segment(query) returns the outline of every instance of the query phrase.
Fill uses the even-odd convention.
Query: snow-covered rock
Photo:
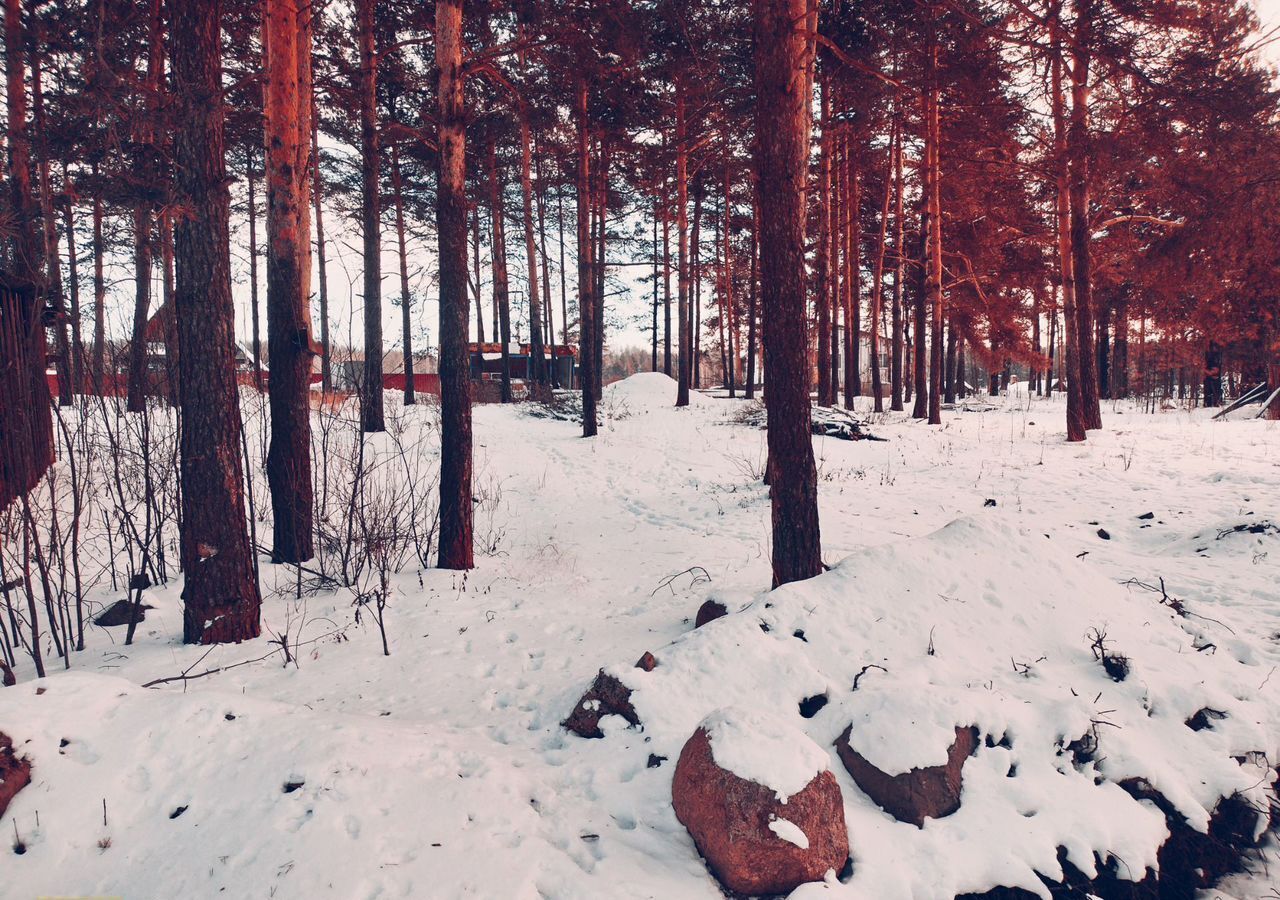
[[[685,825],[712,872],[730,890],[749,895],[784,894],[807,882],[820,880],[841,870],[849,856],[840,787],[828,767],[828,754],[806,735],[785,720],[748,709],[720,709],[706,718],[685,744],[676,767],[672,787],[672,803],[678,819]]]

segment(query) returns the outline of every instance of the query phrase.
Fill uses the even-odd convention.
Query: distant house
[[[500,380],[502,375],[502,343],[473,343],[468,346],[470,361],[470,376],[473,381],[485,381]],[[543,346],[543,365],[553,365],[557,383],[566,387],[572,386],[575,368],[576,348],[568,345]],[[533,347],[527,343],[521,344],[513,343],[508,346],[512,380],[528,380]]]

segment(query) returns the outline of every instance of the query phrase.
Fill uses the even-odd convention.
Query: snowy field
[[[1115,786],[1129,777],[1145,779],[1200,828],[1220,797],[1237,791],[1261,805],[1280,758],[1280,530],[1280,426],[1262,421],[1212,422],[1204,411],[1145,414],[1127,403],[1105,408],[1105,429],[1080,446],[1065,444],[1061,402],[1016,396],[947,413],[935,429],[894,414],[871,418],[876,442],[816,438],[826,576],[768,595],[769,517],[763,432],[737,423],[745,402],[697,394],[689,410],[672,409],[673,382],[647,374],[608,388],[600,437],[584,442],[575,423],[494,405],[476,408],[477,569],[465,574],[409,566],[397,576],[385,611],[388,657],[369,607],[357,610],[347,589],[293,597],[297,571],[263,563],[264,637],[247,645],[183,647],[177,582],[146,592],[150,609],[133,646],[123,647],[123,628],[93,628],[72,669],[36,683],[28,666],[0,696],[0,727],[33,762],[33,780],[4,815],[0,898],[100,894],[137,898],[721,898],[671,805],[672,774],[682,745],[703,718],[720,707],[742,707],[785,719],[826,749],[852,723],[855,749],[890,773],[942,762],[954,726],[973,726],[990,739],[967,764],[961,810],[918,829],[882,813],[829,754],[844,798],[853,874],[800,888],[795,897],[942,900],[999,886],[1038,890],[1037,873],[1054,876],[1058,846],[1083,870],[1095,852],[1141,874],[1164,837],[1164,815]],[[607,716],[602,740],[579,739],[559,726],[602,666],[629,685],[642,728]],[[1202,893],[1203,898],[1280,898],[1280,851],[1268,842],[1247,875]],[[435,408],[388,406],[431,451]],[[1097,635],[1132,668],[1121,683],[1110,679],[1090,646]],[[694,613],[713,595],[733,613],[693,632]],[[1094,758],[1075,764],[1064,745],[1093,733]],[[807,719],[795,704],[823,692],[831,702]],[[223,667],[225,672],[143,688],[146,682]],[[271,641],[281,633],[296,651],[290,665]],[[1183,723],[1204,709],[1215,711],[1202,731]],[[659,660],[652,673],[632,667],[646,650]]]

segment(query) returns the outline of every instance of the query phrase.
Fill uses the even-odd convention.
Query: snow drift
[[[652,754],[674,758],[705,716],[726,705],[786,717],[826,749],[848,728],[851,748],[889,775],[944,764],[958,728],[976,727],[984,740],[965,766],[962,804],[955,814],[916,826],[894,820],[863,795],[835,760],[831,767],[840,776],[854,865],[849,883],[830,885],[850,897],[942,899],[1006,886],[1048,897],[1044,882],[1064,880],[1064,862],[1091,879],[1105,869],[1122,881],[1140,881],[1159,866],[1158,852],[1170,835],[1163,802],[1194,831],[1204,832],[1225,797],[1261,811],[1250,823],[1256,837],[1266,825],[1276,746],[1275,711],[1256,698],[1268,672],[1223,653],[1205,653],[1176,611],[1144,595],[1134,596],[1056,548],[1044,535],[1019,530],[994,513],[983,519],[961,519],[928,536],[858,552],[821,577],[753,597],[718,595],[731,612],[655,651],[653,671],[622,665],[605,670],[625,686]],[[803,711],[800,703],[819,695],[829,702]],[[604,718],[605,743],[617,733]],[[812,760],[796,760],[789,768],[808,769]]]

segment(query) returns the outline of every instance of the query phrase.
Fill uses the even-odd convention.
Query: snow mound
[[[834,766],[844,794],[855,871],[844,896],[951,900],[955,895],[1005,886],[1048,896],[1038,874],[1061,881],[1060,847],[1070,865],[1095,878],[1102,863],[1116,866],[1121,879],[1141,881],[1169,834],[1164,813],[1133,786],[1147,784],[1196,830],[1204,833],[1221,799],[1237,795],[1265,811],[1274,774],[1264,759],[1277,759],[1276,707],[1261,690],[1267,667],[1198,651],[1186,622],[1145,592],[1132,594],[1046,539],[994,515],[958,520],[927,536],[860,551],[820,577],[762,594],[745,608],[709,623],[654,652],[661,663],[651,672],[620,666],[608,669],[628,687],[652,753],[674,757],[703,718],[726,706],[735,711],[710,720],[733,741],[715,752],[752,753],[730,764],[755,772],[778,734],[776,717],[808,735],[828,757],[836,738],[851,725],[850,746],[887,774],[943,763],[957,727],[977,727],[984,741],[965,766],[961,808],[949,817],[927,821],[923,829],[895,821],[864,796],[840,766]],[[1119,682],[1103,666],[1103,655],[1128,659],[1128,674]],[[827,694],[827,704],[801,712],[800,701]],[[806,753],[803,766],[811,771],[821,763]]]
[[[801,730],[780,717],[764,713],[756,709],[736,708],[723,708],[706,717],[700,726],[707,734],[713,758],[720,767],[742,778],[773,790],[782,804],[805,788],[815,776],[829,768],[829,755]]]
[[[624,405],[633,413],[674,407],[679,383],[674,379],[662,373],[645,372],[635,374],[606,386],[603,392],[602,404],[607,408]],[[690,406],[706,406],[715,405],[715,400],[697,391],[690,390]]]

